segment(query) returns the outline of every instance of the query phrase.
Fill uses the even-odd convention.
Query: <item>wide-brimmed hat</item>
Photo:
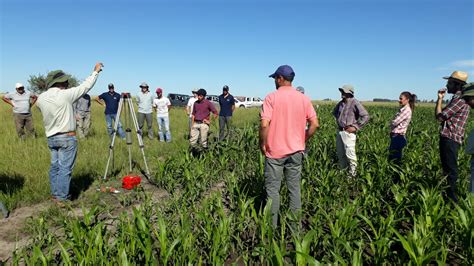
[[[450,76],[442,77],[445,79],[455,79],[463,82],[467,82],[468,74],[466,72],[460,71],[454,71]]]
[[[347,84],[343,85],[343,86],[339,88],[339,91],[343,93],[346,93],[354,95],[354,88],[353,86],[349,84]]]
[[[473,97],[474,95],[474,82],[470,82],[463,86],[462,95],[462,97],[470,96]]]
[[[69,80],[71,76],[69,75],[68,75],[61,70],[56,70],[48,73],[46,80],[47,80],[48,88],[51,88],[54,84],[58,83],[62,83],[67,81]]]
[[[146,82],[142,82],[139,87],[142,88],[149,88],[148,84]]]
[[[16,89],[23,88],[24,88],[23,84],[19,83],[16,83],[15,86]]]

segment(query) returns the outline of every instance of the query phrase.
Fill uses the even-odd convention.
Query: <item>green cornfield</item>
[[[152,172],[153,185],[144,179],[142,188],[115,194],[97,192],[97,188],[104,185],[120,186],[120,178],[127,173],[125,144],[118,142],[115,154],[114,177],[107,181],[101,181],[108,153],[108,144],[102,110],[94,105],[92,137],[80,141],[72,188],[77,195],[66,208],[51,207],[30,218],[21,233],[27,236],[28,242],[12,253],[9,264],[122,265],[306,265],[332,264],[343,265],[382,264],[407,265],[449,264],[472,265],[474,261],[474,196],[468,192],[469,158],[461,149],[459,155],[459,204],[444,200],[443,192],[447,183],[441,169],[438,145],[438,123],[434,120],[434,106],[416,107],[407,135],[408,143],[404,151],[403,166],[398,167],[388,163],[389,124],[397,110],[396,105],[366,105],[370,115],[369,124],[358,133],[357,152],[359,161],[358,178],[350,179],[338,169],[335,142],[336,125],[331,113],[333,106],[321,104],[317,110],[321,127],[309,142],[302,173],[302,192],[303,214],[300,230],[290,226],[295,220],[287,213],[288,199],[286,187],[283,182],[280,226],[272,229],[269,208],[265,201],[263,169],[264,159],[258,148],[258,134],[259,118],[257,109],[236,110],[233,129],[227,142],[217,142],[213,140],[217,133],[217,120],[212,127],[210,151],[196,157],[189,153],[186,138],[187,118],[182,108],[173,109],[171,115],[172,144],[160,143],[156,140],[145,140],[147,158]],[[35,124],[39,137],[22,142],[16,139],[12,120],[6,106],[2,106],[1,118],[5,123],[0,129],[2,157],[0,168],[1,184],[0,199],[11,210],[48,200],[49,190],[48,176],[49,154],[39,112],[35,111]],[[395,185],[391,180],[394,175],[401,176],[401,182]],[[135,148],[134,153],[137,163],[142,164],[139,152]],[[474,126],[470,119],[468,130]]]

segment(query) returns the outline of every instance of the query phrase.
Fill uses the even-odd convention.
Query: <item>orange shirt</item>
[[[266,157],[276,159],[283,158],[296,152],[304,151],[305,147],[305,131],[307,121],[317,116],[309,98],[290,86],[283,86],[274,92],[267,95],[262,106],[261,119],[270,121],[269,128],[266,151]]]

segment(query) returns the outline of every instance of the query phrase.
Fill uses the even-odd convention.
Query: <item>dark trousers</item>
[[[456,195],[457,170],[457,165],[458,151],[460,144],[451,139],[444,137],[440,136],[440,140],[439,145],[441,162],[443,170],[443,174],[447,175],[448,181],[448,185],[447,194],[449,198],[456,202],[458,201]]]
[[[231,120],[232,116],[219,116],[219,139],[220,141],[224,140],[226,134],[225,133],[225,129],[227,126],[227,132],[229,132],[229,129],[231,125]],[[227,134],[228,136],[228,133]]]
[[[402,151],[404,147],[405,147],[407,143],[406,139],[404,135],[396,134],[391,134],[391,141],[389,149],[389,160],[394,162],[399,165],[400,163],[401,165]]]

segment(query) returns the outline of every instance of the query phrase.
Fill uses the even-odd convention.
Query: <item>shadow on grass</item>
[[[17,174],[14,174],[0,173],[0,192],[7,194],[12,194],[19,190],[23,187],[25,178],[24,177]]]
[[[91,186],[94,181],[94,180],[98,178],[97,175],[95,175],[91,173],[86,173],[78,175],[73,175],[70,186],[70,192],[71,200],[77,200],[81,193],[85,191]]]

